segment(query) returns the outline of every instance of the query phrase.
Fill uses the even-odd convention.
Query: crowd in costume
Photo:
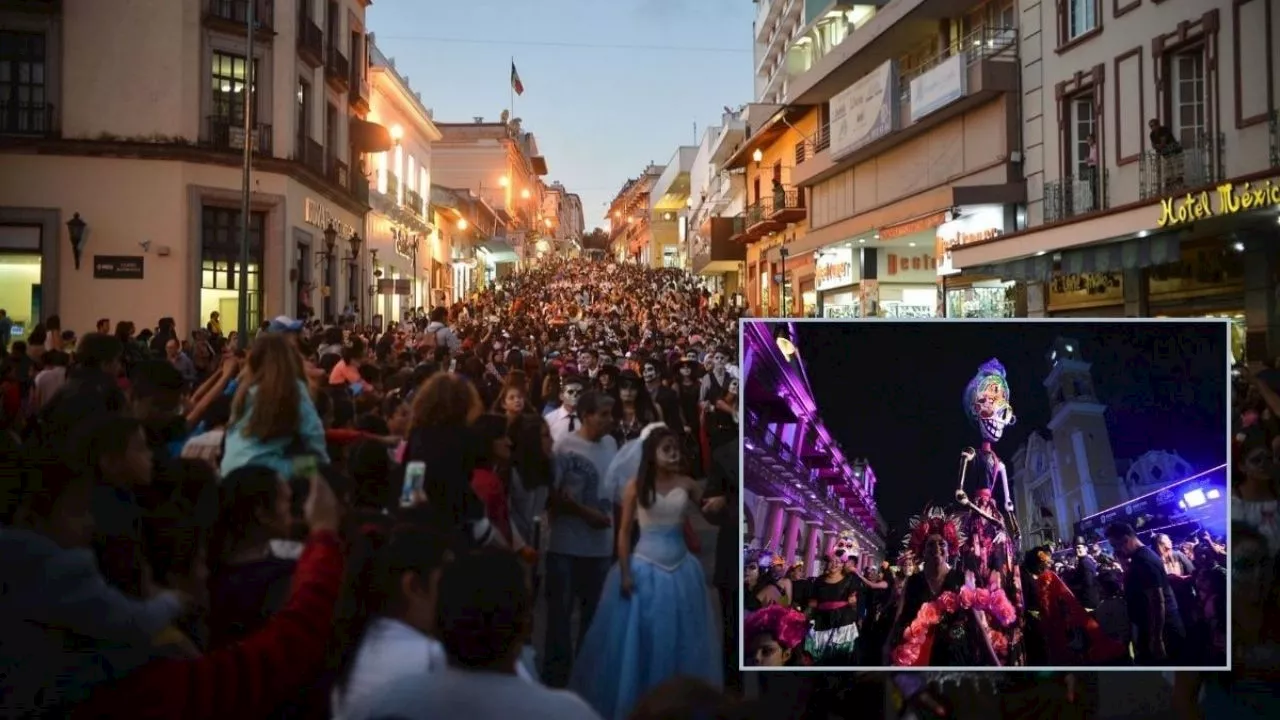
[[[626,718],[643,708],[655,688],[674,678],[720,693],[726,666],[719,637],[729,623],[711,602],[692,524],[699,514],[735,533],[737,412],[736,318],[685,272],[580,260],[552,260],[514,274],[471,298],[375,328],[281,317],[262,324],[243,350],[217,317],[184,339],[170,318],[136,335],[134,323],[105,320],[79,338],[52,316],[7,348],[0,370],[5,402],[0,435],[0,588],[0,716],[439,718],[443,717]],[[545,603],[545,627],[535,627],[535,605]]]
[[[813,575],[803,565],[787,568],[785,559],[769,550],[748,550],[744,583],[748,660],[775,665],[939,667],[1225,666],[1226,541],[1198,529],[1192,537],[1173,540],[1162,534],[1140,537],[1134,528],[1121,522],[1107,527],[1104,538],[1078,539],[1075,551],[1067,556],[1046,546],[1019,553],[1020,533],[1006,468],[994,448],[1015,420],[1005,368],[994,358],[982,364],[963,392],[964,408],[981,440],[978,448],[963,448],[954,505],[929,507],[912,519],[896,563],[867,571],[849,544],[841,541]],[[791,629],[806,621],[803,638]]]

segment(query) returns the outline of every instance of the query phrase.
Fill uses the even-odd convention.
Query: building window
[[[1068,110],[1070,115],[1068,127],[1072,174],[1082,178],[1089,173],[1091,165],[1090,161],[1090,137],[1094,135],[1096,126],[1096,108],[1091,94],[1086,97],[1077,97],[1069,100]]]
[[[1099,19],[1098,14],[1099,0],[1066,0],[1066,15],[1067,27],[1066,40],[1073,40],[1097,28]]]
[[[213,113],[216,118],[231,123],[243,122],[245,117],[246,101],[245,91],[247,82],[248,64],[246,56],[217,52],[212,54],[212,71],[211,80]],[[258,64],[255,59],[253,69],[254,88],[250,90],[254,103],[254,117],[258,115],[256,104],[256,83],[258,76]]]
[[[313,114],[313,91],[310,83],[304,80],[299,80],[297,92],[297,103],[296,134],[298,142],[298,148],[300,153],[305,149],[305,140],[310,139],[310,127]]]
[[[0,31],[0,131],[22,133],[49,131],[50,119],[46,93],[46,42],[43,34]]]
[[[245,331],[236,325],[239,315],[239,295],[241,214],[239,210],[205,205],[202,209],[201,244],[201,278],[200,317],[205,318],[216,311],[221,314],[224,330]],[[249,263],[247,267],[248,313],[248,330],[257,329],[261,319],[261,281],[264,253],[264,236],[266,221],[266,212],[251,212],[249,226]]]
[[[1201,136],[1207,131],[1206,110],[1205,58],[1202,47],[1191,50],[1175,53],[1169,57],[1169,83],[1172,114],[1172,131],[1185,148],[1199,144]]]

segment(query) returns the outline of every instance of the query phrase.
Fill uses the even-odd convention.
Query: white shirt
[[[570,415],[576,416],[576,410],[572,411],[562,405],[545,416],[553,442],[558,442],[565,436],[577,430],[581,425],[581,418],[576,418],[573,423],[573,430],[570,429]]]
[[[403,679],[421,679],[428,675],[446,670],[448,666],[446,653],[441,643],[400,621],[392,618],[378,617],[371,621],[358,650],[345,690],[340,696],[336,688],[331,699],[335,720],[357,720],[368,717],[387,686]],[[517,675],[526,689],[537,681],[522,663],[517,666]]]
[[[514,675],[447,668],[423,678],[401,674],[392,685],[386,686],[375,704],[371,703],[371,714],[359,718],[403,718],[407,720],[424,720],[466,718],[473,720],[502,720],[519,717],[523,720],[600,720],[600,716],[583,700],[572,692],[531,685]],[[358,720],[357,716],[349,716],[343,720]]]

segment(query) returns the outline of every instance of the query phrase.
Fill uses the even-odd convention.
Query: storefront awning
[[[519,259],[513,247],[506,239],[498,238],[494,238],[481,243],[477,243],[477,249],[482,257],[492,263],[504,263],[515,262]]]
[[[1063,249],[1057,256],[1058,273],[1068,275],[1121,272],[1177,262],[1181,256],[1181,237],[1176,234],[1162,234],[1082,247]],[[963,274],[991,276],[1022,282],[1041,282],[1049,279],[1054,273],[1055,256],[1047,254],[965,269]]]
[[[359,153],[376,153],[389,151],[395,145],[388,129],[383,125],[359,119],[352,119],[349,128],[350,141],[354,149]]]

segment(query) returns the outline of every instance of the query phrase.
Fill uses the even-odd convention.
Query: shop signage
[[[331,223],[338,232],[338,240],[344,240],[358,233],[355,228],[343,220],[333,211],[315,199],[307,198],[304,202],[304,222],[308,225],[317,228],[323,232]]]
[[[933,284],[937,277],[937,261],[934,255],[928,252],[908,253],[899,253],[881,249],[878,253],[878,277],[881,282],[892,283],[921,283]]]
[[[912,123],[964,97],[967,92],[967,71],[964,52],[951,57],[932,69],[911,80],[910,85],[910,118]]]
[[[1165,198],[1160,201],[1160,213],[1157,225],[1163,228],[1218,216],[1225,216],[1272,206],[1280,205],[1280,182],[1269,180],[1256,185],[1246,182],[1238,185],[1234,183],[1223,183],[1211,192],[1188,193],[1184,196]]]
[[[974,243],[990,240],[1000,236],[1004,233],[1004,207],[997,205],[977,206],[961,208],[958,217],[939,226],[936,231],[939,257],[937,272],[939,276],[949,275],[959,272],[953,266],[951,253],[954,248]]]
[[[856,275],[854,254],[852,248],[835,248],[821,251],[818,255],[815,265],[815,290],[820,291],[847,286],[855,282]]]
[[[98,279],[144,279],[144,256],[117,256],[95,255],[93,259],[93,278]]]
[[[895,116],[898,104],[896,61],[890,59],[830,100],[829,147],[831,159],[837,159],[886,135],[896,129]]]
[[[898,224],[881,228],[879,232],[879,240],[886,241],[900,238],[910,235],[934,229],[946,222],[947,215],[944,211],[931,214],[927,216],[908,221]]]

